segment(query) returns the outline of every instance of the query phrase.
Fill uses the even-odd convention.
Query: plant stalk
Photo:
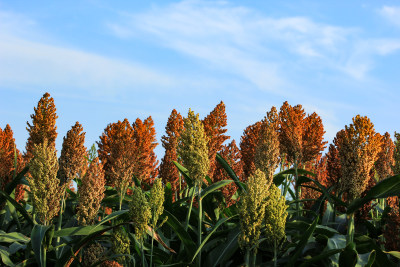
[[[301,190],[298,184],[298,172],[297,168],[298,168],[297,160],[295,157],[294,169],[295,167],[295,192],[296,200],[300,200]],[[300,202],[297,201],[296,204],[296,213],[299,218],[300,216]]]
[[[277,243],[275,239],[274,241],[274,257],[273,261],[274,263],[274,267],[277,267],[277,246],[276,242]]]
[[[352,242],[354,242],[354,235],[355,231],[354,220],[354,213],[350,213],[352,214],[348,214],[347,217],[348,226],[346,240],[346,245],[347,245]]]
[[[202,239],[201,233],[202,235],[202,202],[200,192],[201,188],[201,184],[199,184],[198,187],[198,196],[199,214],[198,231],[198,247],[202,246],[201,245]],[[198,265],[200,267],[201,265],[201,248],[200,250],[197,257]]]
[[[246,250],[245,259],[245,265],[246,267],[250,267],[250,249],[248,249]]]
[[[152,237],[151,244],[151,251],[150,260],[150,264],[149,266],[151,267],[152,265],[153,251],[154,235],[154,229],[152,226],[151,235],[151,239]]]
[[[145,260],[144,253],[143,242],[143,238],[141,241],[141,252],[142,256],[141,254],[142,258],[142,266],[145,266]]]

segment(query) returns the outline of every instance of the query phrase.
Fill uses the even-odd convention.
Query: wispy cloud
[[[383,17],[396,26],[400,27],[400,7],[394,6],[383,6],[380,10],[379,8],[379,12]]]
[[[145,36],[168,47],[197,59],[209,65],[240,76],[249,81],[261,89],[276,92],[282,92],[290,80],[287,76],[288,69],[295,65],[312,68],[317,64],[319,68],[342,72],[356,79],[363,79],[373,67],[374,56],[383,56],[398,50],[397,40],[374,40],[366,46],[362,43],[369,41],[362,37],[362,30],[354,27],[343,27],[317,22],[307,17],[287,17],[275,18],[249,8],[238,6],[224,2],[183,1],[178,3],[162,6],[155,6],[151,9],[143,13],[123,13],[119,21],[109,22],[107,25],[110,31],[120,38],[127,38]]]
[[[162,90],[169,87],[173,83],[170,77],[158,71],[137,63],[115,59],[80,50],[47,43],[36,40],[43,33],[33,34],[30,28],[35,22],[22,16],[11,13],[1,12],[0,17],[0,24],[6,27],[0,27],[0,85],[14,87],[28,86],[32,88],[37,87],[39,91],[45,88],[53,88],[56,92],[58,88],[70,88],[71,92],[85,92],[94,95],[112,95],[121,91],[140,90],[150,87]]]

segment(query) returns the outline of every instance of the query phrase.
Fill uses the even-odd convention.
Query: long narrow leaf
[[[184,245],[184,248],[186,252],[189,257],[192,257],[196,250],[196,246],[195,244],[183,226],[175,216],[171,213],[165,210],[165,214],[168,216],[168,220],[166,222],[175,232]]]
[[[202,242],[200,246],[197,249],[191,261],[192,263],[196,257],[200,252],[209,239],[216,230],[227,221],[231,219],[233,217],[228,217],[230,218],[224,218],[220,220],[215,224],[213,228]]]
[[[221,180],[223,181],[219,181],[215,183],[214,183],[203,190],[202,190],[200,194],[202,199],[210,193],[214,192],[214,191],[231,183],[232,182],[234,181],[230,180]]]
[[[227,173],[232,179],[236,184],[240,192],[244,192],[246,191],[243,185],[241,184],[239,179],[233,170],[229,165],[227,161],[218,153],[217,152],[216,159],[218,162],[224,169]]]
[[[357,199],[350,203],[347,209],[346,213],[349,214],[354,212],[360,208],[366,203],[374,199],[379,198],[387,198],[387,197],[400,195],[400,175],[396,175],[385,179],[379,182],[368,191],[365,197]]]
[[[290,259],[287,266],[294,266],[298,258],[301,254],[309,239],[313,233],[317,225],[319,218],[319,216],[317,216],[317,217],[312,224],[311,224],[303,235],[296,247],[293,255]]]
[[[37,224],[33,227],[31,234],[31,241],[33,252],[34,250],[36,260],[39,266],[46,267],[45,250],[44,244],[46,233],[49,229],[50,230],[51,226],[48,226]]]
[[[184,177],[187,184],[191,187],[192,187],[194,183],[193,182],[192,178],[191,178],[188,170],[180,164],[178,162],[174,161],[173,162],[180,172]]]
[[[0,190],[0,195],[5,199],[11,203],[17,210],[17,211],[21,213],[21,214],[27,221],[30,225],[34,225],[35,223],[32,219],[31,217],[23,207],[6,193],[6,192]]]

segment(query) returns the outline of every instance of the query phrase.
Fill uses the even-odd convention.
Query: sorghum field
[[[55,149],[57,115],[53,98],[47,92],[39,101],[27,125],[29,134],[24,153],[15,147],[12,129],[7,125],[0,129],[0,176],[1,180],[0,249],[2,265],[9,266],[292,266],[394,266],[400,265],[400,216],[399,211],[400,175],[400,134],[394,133],[394,141],[389,133],[377,133],[369,118],[358,115],[338,133],[330,145],[323,140],[324,130],[321,118],[315,113],[307,114],[301,105],[292,106],[286,102],[278,109],[272,107],[261,120],[245,129],[239,143],[226,137],[227,121],[224,102],[219,103],[203,120],[192,110],[183,116],[173,109],[166,125],[166,131],[160,142],[166,152],[159,165],[154,152],[157,142],[152,118],[130,122],[126,119],[107,125],[95,146],[86,148],[84,127],[77,121],[64,138],[59,159]]]

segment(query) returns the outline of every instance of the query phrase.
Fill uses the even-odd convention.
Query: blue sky
[[[331,142],[337,131],[351,122],[351,118],[358,114],[370,117],[379,133],[400,131],[400,117],[397,110],[400,97],[400,3],[395,1],[177,1],[22,1],[0,1],[0,127],[11,124],[19,150],[24,150],[27,137],[26,124],[40,98],[47,90],[55,100],[58,117],[58,132],[57,149],[61,149],[62,138],[76,121],[82,123],[86,133],[86,146],[96,142],[108,123],[127,118],[132,122],[138,117],[144,119],[151,114],[155,122],[158,140],[163,134],[168,117],[173,107],[186,116],[189,106],[203,118],[222,100],[226,105],[228,120],[228,134],[238,141],[245,127],[261,119],[272,106],[279,108],[286,99],[291,105],[302,104],[308,113],[317,112],[322,118],[326,132],[325,139]],[[156,151],[160,159],[164,149],[159,145]]]

